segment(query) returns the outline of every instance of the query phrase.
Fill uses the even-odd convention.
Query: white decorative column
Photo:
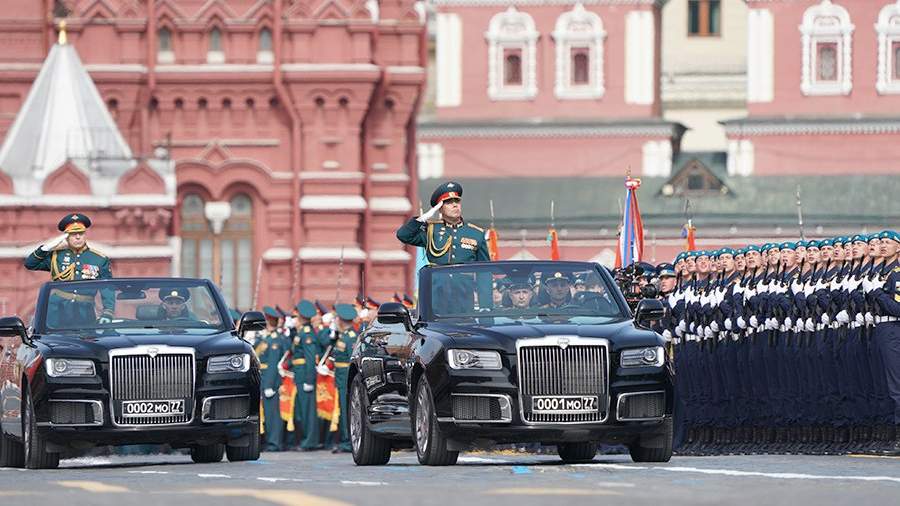
[[[436,107],[455,107],[461,105],[462,69],[462,27],[459,14],[450,13],[437,13],[436,21]]]
[[[771,102],[774,97],[773,85],[774,67],[774,37],[772,12],[768,9],[750,9],[748,13],[747,42],[747,98],[750,103]]]
[[[626,17],[625,72],[625,101],[630,104],[647,105],[652,104],[654,100],[654,94],[655,30],[653,12],[649,10],[636,10],[628,13]]]

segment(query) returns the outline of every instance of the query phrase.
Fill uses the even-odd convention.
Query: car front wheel
[[[354,461],[358,466],[383,465],[389,462],[391,455],[391,446],[390,441],[373,433],[366,422],[366,408],[364,399],[366,394],[361,375],[357,375],[351,384],[350,401],[350,422],[349,427],[352,453]]]
[[[440,431],[434,406],[432,392],[426,379],[422,377],[418,383],[414,416],[413,421],[413,429],[417,454],[420,464],[431,466],[441,466],[454,465],[458,458],[458,451],[451,451],[447,449],[447,440]]]
[[[227,446],[225,449],[229,462],[250,461],[257,461],[260,457],[260,445],[259,424],[254,422],[253,425],[254,429],[249,436],[249,442],[247,446],[240,447],[236,446]]]
[[[23,414],[24,456],[25,467],[29,469],[56,469],[59,465],[59,453],[51,453],[46,450],[46,438],[38,432],[34,412],[33,400],[28,385],[24,389],[25,401],[24,399],[25,408]]]
[[[668,418],[663,421],[660,432],[642,436],[637,440],[628,446],[631,457],[634,462],[649,462],[662,463],[667,462],[671,459],[673,451],[673,423],[672,418]]]
[[[225,445],[220,443],[219,444],[203,445],[193,446],[190,451],[193,462],[198,463],[216,463],[221,461],[225,452]]]
[[[589,441],[584,443],[561,443],[557,445],[558,455],[564,463],[582,463],[592,461],[597,451],[597,444]]]

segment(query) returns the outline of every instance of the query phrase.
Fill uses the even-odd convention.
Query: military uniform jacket
[[[441,265],[447,265],[490,260],[484,229],[462,221],[455,225],[449,225],[439,221],[423,223],[413,218],[398,229],[396,236],[402,243],[425,248],[426,258],[430,264]]]
[[[317,375],[316,366],[323,353],[328,341],[327,333],[315,330],[310,324],[306,324],[299,328],[294,336],[291,351],[292,358],[291,362],[293,371],[295,375],[295,382],[315,385]]]
[[[337,340],[335,341],[331,356],[334,360],[337,367],[345,367],[349,364],[353,349],[353,347],[356,343],[358,334],[354,329],[349,329],[339,334]]]
[[[882,290],[876,290],[874,297],[881,309],[881,314],[893,318],[900,318],[900,266],[895,266],[889,274]]]
[[[41,271],[47,271],[51,273],[51,281],[68,281],[106,279],[113,278],[108,257],[96,250],[86,245],[81,251],[75,251],[69,248],[47,252],[39,248],[26,257],[24,265],[28,270]],[[115,295],[113,291],[103,291],[101,295],[105,316],[112,316],[115,306]],[[81,302],[93,302],[94,294],[83,293],[79,295],[87,297]],[[60,297],[67,298],[66,293],[58,293]],[[75,296],[73,293],[67,296]]]
[[[282,382],[281,377],[278,371],[278,364],[286,352],[289,341],[285,335],[279,330],[270,331],[266,330],[259,338],[256,345],[255,350],[260,362],[261,383],[260,386],[261,390],[269,389],[278,390]]]

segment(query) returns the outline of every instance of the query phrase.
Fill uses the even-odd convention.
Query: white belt
[[[892,316],[876,316],[875,318],[875,322],[878,323],[893,322],[900,321],[900,318]]]

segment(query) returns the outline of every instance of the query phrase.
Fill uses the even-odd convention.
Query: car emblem
[[[568,346],[570,341],[569,338],[564,337],[560,337],[557,339],[557,343],[559,347],[565,350]]]
[[[155,358],[159,352],[159,349],[155,347],[150,347],[152,348],[148,348],[147,352],[150,356],[151,358]]]

